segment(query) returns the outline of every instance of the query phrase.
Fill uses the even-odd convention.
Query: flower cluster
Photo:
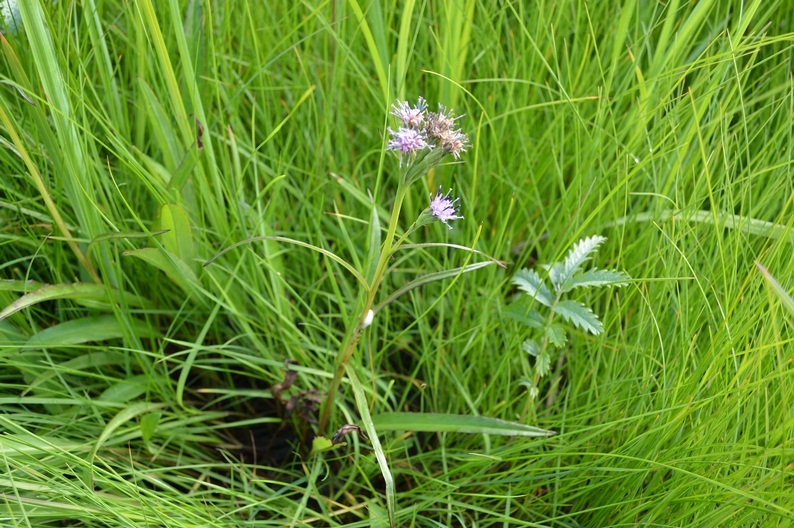
[[[455,159],[459,159],[461,154],[468,146],[468,136],[455,127],[455,121],[463,116],[455,117],[452,110],[448,110],[439,103],[438,112],[427,112],[427,102],[420,96],[415,106],[411,106],[408,102],[398,101],[392,107],[392,115],[399,119],[402,126],[397,130],[388,129],[392,136],[387,145],[387,149],[399,152],[401,157],[401,165],[405,157],[414,157],[419,151],[439,147],[447,154],[451,154]]]
[[[388,128],[391,138],[387,144],[387,149],[399,152],[401,168],[408,159],[403,185],[410,185],[417,180],[433,166],[439,163],[447,155],[452,155],[456,159],[460,159],[461,153],[466,151],[468,144],[468,136],[455,127],[456,122],[461,116],[456,117],[452,111],[439,104],[437,112],[428,112],[426,100],[420,96],[414,106],[405,101],[398,101],[393,105],[391,114],[399,120],[401,126],[396,130]],[[431,197],[430,205],[420,216],[415,225],[417,227],[437,220],[452,228],[448,221],[464,218],[458,215],[457,199],[451,199],[451,190],[445,195],[439,189],[435,197]]]

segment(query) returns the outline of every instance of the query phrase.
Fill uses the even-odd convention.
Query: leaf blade
[[[512,279],[512,283],[520,289],[545,306],[551,307],[553,300],[551,292],[542,280],[536,271],[525,268],[516,273]]]
[[[595,314],[588,308],[579,302],[571,300],[565,300],[559,302],[552,307],[552,311],[561,316],[567,321],[573,324],[578,328],[584,329],[594,335],[597,335],[603,332],[603,325]]]
[[[377,429],[381,431],[388,431],[445,432],[460,433],[489,434],[505,436],[542,437],[555,435],[556,432],[536,427],[494,418],[479,416],[438,413],[417,413],[393,412],[373,415],[372,419]]]

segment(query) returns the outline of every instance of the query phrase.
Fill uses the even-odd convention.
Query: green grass
[[[331,252],[365,274],[373,210],[385,231],[400,174],[395,156],[382,150],[391,102],[419,97],[455,108],[472,143],[461,164],[441,166],[408,190],[398,231],[407,229],[440,185],[462,197],[462,216],[451,231],[436,222],[411,235],[412,243],[459,243],[506,262],[413,289],[384,308],[362,336],[345,381],[335,400],[331,427],[364,423],[353,392],[366,398],[373,416],[389,412],[446,413],[498,418],[558,431],[550,439],[386,430],[378,434],[395,486],[397,526],[695,526],[788,527],[794,520],[793,326],[794,240],[792,13],[787,1],[595,2],[438,1],[212,2],[165,0],[56,2],[20,1],[24,31],[2,39],[0,105],[0,347],[0,524],[7,526],[166,527],[387,526],[385,482],[371,445],[349,434],[347,444],[317,456],[307,453],[340,349],[360,302],[357,279],[329,256],[270,238],[238,246],[202,267],[223,249],[251,237],[285,237]],[[620,290],[593,291],[580,297],[605,323],[601,336],[574,331],[533,403],[521,381],[531,363],[520,347],[529,332],[504,314],[518,293],[509,280],[518,269],[560,260],[575,241],[594,234],[608,237],[592,265],[627,271],[633,282]],[[462,266],[470,254],[442,246],[397,252],[376,303],[417,276]],[[279,400],[272,387],[285,380],[287,358],[298,375]]]

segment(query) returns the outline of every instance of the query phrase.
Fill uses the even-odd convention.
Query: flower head
[[[438,112],[428,114],[425,124],[425,131],[429,139],[443,148],[447,153],[452,154],[455,159],[460,159],[460,152],[465,152],[468,145],[468,137],[458,129],[454,128],[455,121],[463,116],[454,117],[454,112],[451,110],[447,111],[440,103]]]
[[[402,164],[402,157],[408,155],[414,155],[421,150],[429,147],[424,132],[411,128],[402,127],[395,131],[390,128],[388,129],[393,138],[387,144],[387,149],[398,151],[400,154]]]
[[[451,189],[446,195],[442,194],[440,187],[436,195],[431,201],[429,208],[429,211],[432,216],[441,221],[450,229],[453,227],[447,223],[452,220],[462,219],[463,216],[457,216],[458,208],[457,203],[460,198],[450,199]]]
[[[425,100],[421,97],[419,97],[416,105],[412,108],[408,102],[396,100],[396,104],[392,105],[392,114],[399,119],[405,127],[414,128],[419,128],[425,118],[427,106]]]

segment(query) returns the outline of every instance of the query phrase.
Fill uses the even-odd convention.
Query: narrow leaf
[[[525,268],[516,273],[512,281],[519,289],[529,294],[531,297],[547,307],[551,307],[552,303],[552,296],[551,292],[543,282],[538,274],[533,270]]]
[[[421,286],[432,282],[454,277],[486,267],[496,263],[492,261],[486,261],[451,269],[427,274],[417,278],[393,292],[390,296],[380,303],[373,309],[374,313],[378,313],[381,309],[405,293]]]
[[[0,321],[17,312],[41,302],[59,299],[72,299],[79,302],[88,301],[111,301],[118,295],[125,295],[126,303],[137,306],[141,303],[132,296],[111,289],[105,285],[82,283],[74,283],[70,284],[61,284],[44,286],[21,297],[0,311]]]
[[[257,236],[249,238],[233,244],[222,250],[208,261],[203,264],[205,268],[225,253],[241,245],[263,240],[270,240],[287,243],[312,250],[322,254],[328,257],[341,265],[353,275],[364,287],[369,288],[369,284],[356,268],[342,258],[330,251],[304,242],[286,237],[265,235],[267,236]]]
[[[345,369],[352,388],[357,409],[361,417],[363,426],[371,442],[376,458],[378,464],[385,482],[387,505],[390,523],[392,527],[396,526],[395,521],[396,504],[394,480],[387,462],[385,454],[377,435],[377,428],[369,411],[369,404],[364,393],[363,387],[354,370],[350,364],[346,364]]]
[[[65,346],[89,342],[95,342],[124,337],[124,331],[115,316],[107,315],[81,318],[64,322],[45,329],[31,336],[25,344],[25,348],[42,348],[58,346]],[[131,319],[131,327],[136,334],[141,337],[150,337],[154,335],[152,328],[144,324],[141,320]]]
[[[137,402],[131,404],[123,409],[112,418],[107,424],[97,439],[91,451],[89,459],[92,467],[94,458],[99,450],[111,437],[118,428],[128,423],[135,417],[141,414],[156,411],[165,407],[165,404],[160,403],[156,404],[148,402]],[[88,476],[89,487],[93,487],[93,473]]]
[[[368,241],[369,247],[367,248],[366,277],[367,281],[371,281],[374,277],[381,248],[382,239],[381,232],[381,226],[377,206],[373,204],[372,207]]]
[[[769,272],[766,268],[757,261],[755,263],[775,294],[781,301],[784,307],[794,316],[794,300],[777,280]]]
[[[109,232],[96,236],[88,245],[86,251],[86,258],[90,259],[93,250],[99,242],[110,240],[123,239],[148,238],[152,236],[159,235],[168,231],[162,230],[150,233],[140,232]]]
[[[561,316],[569,322],[573,323],[577,328],[581,328],[595,335],[600,334],[603,330],[603,326],[596,315],[588,308],[579,302],[571,300],[565,300],[559,302],[552,307],[553,311]]]
[[[104,367],[115,365],[121,365],[125,362],[125,357],[122,353],[110,351],[103,351],[88,353],[72,359],[58,365],[58,369],[47,369],[40,375],[30,382],[25,390],[25,393],[32,391],[45,383],[49,380],[67,373],[74,373],[91,370],[95,371],[100,370]]]
[[[491,434],[495,435],[531,437],[550,436],[556,432],[527,425],[489,417],[435,413],[416,413],[394,412],[374,415],[372,419],[377,429],[381,431],[451,432],[458,433]]]
[[[155,248],[143,248],[122,253],[125,256],[132,256],[142,260],[154,266],[162,271],[188,295],[194,293],[200,286],[198,279],[193,271],[186,262],[167,251],[163,249]]]

